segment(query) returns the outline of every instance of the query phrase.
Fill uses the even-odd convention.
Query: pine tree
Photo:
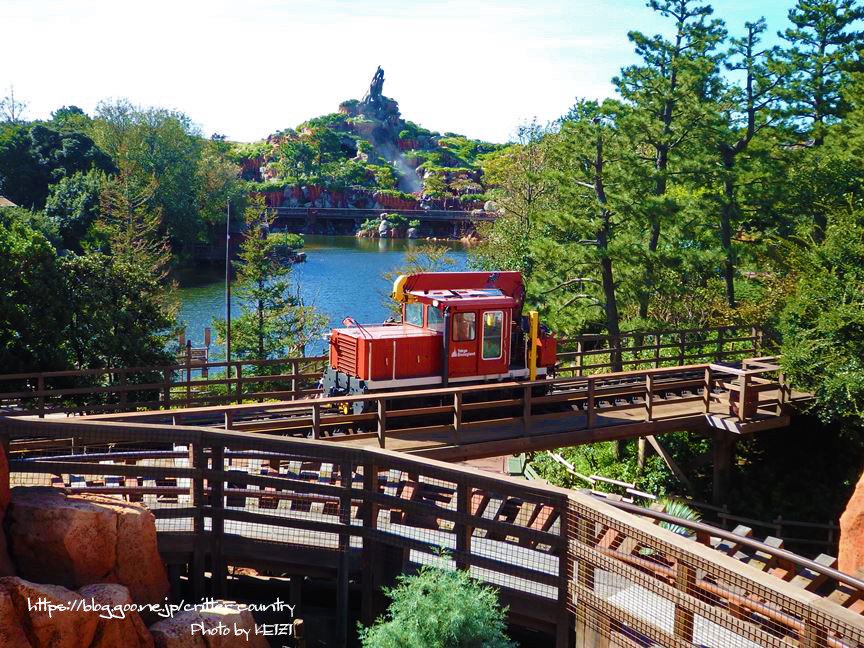
[[[639,298],[639,315],[643,318],[647,316],[650,295],[654,292],[657,279],[657,256],[664,222],[676,213],[677,206],[668,194],[670,175],[680,171],[685,162],[682,150],[698,138],[713,109],[712,102],[719,90],[717,46],[724,40],[726,34],[722,21],[711,18],[714,9],[693,0],[650,0],[646,5],[674,23],[674,34],[670,40],[659,34],[650,36],[638,31],[630,32],[628,36],[642,60],[640,64],[625,67],[613,81],[623,99],[634,108],[626,125],[642,153],[642,160],[648,167],[645,174],[648,184],[643,202],[648,235],[644,285]]]
[[[859,52],[864,44],[864,32],[853,29],[853,25],[864,18],[864,9],[857,0],[799,0],[788,13],[788,19],[793,25],[778,34],[789,44],[777,59],[785,67],[788,77],[783,89],[787,115],[802,134],[809,134],[816,146],[823,144],[827,126],[842,118],[848,108],[843,96],[843,87],[851,70],[862,68]]]

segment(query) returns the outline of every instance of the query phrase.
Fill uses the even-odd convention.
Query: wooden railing
[[[779,574],[798,567],[810,575],[804,583],[790,583],[745,564],[709,546],[712,538],[730,541],[730,533],[703,525],[690,525],[691,539],[659,527],[663,514],[637,509],[622,511],[587,494],[481,473],[475,470],[383,450],[196,427],[6,418],[0,420],[0,434],[12,440],[78,438],[91,453],[38,456],[10,461],[13,485],[54,485],[70,492],[91,492],[144,501],[156,515],[161,550],[186,571],[189,590],[177,596],[225,595],[228,565],[271,568],[282,573],[304,573],[310,568],[334,574],[341,642],[347,637],[349,580],[362,583],[363,618],[370,622],[381,609],[380,586],[390,584],[397,573],[423,563],[464,570],[496,587],[513,615],[554,632],[562,648],[576,635],[576,647],[620,645],[622,637],[667,646],[713,645],[853,648],[864,644],[861,616],[843,607],[864,596],[864,582],[825,566],[748,539],[734,538],[737,547],[773,564]],[[164,450],[112,451],[130,442]],[[831,600],[816,595],[831,586]]]
[[[179,410],[126,413],[89,417],[104,421],[209,425],[234,430],[353,442],[367,440],[387,449],[389,439],[405,440],[421,434],[425,440],[437,435],[441,442],[455,447],[476,442],[492,424],[501,434],[497,454],[507,453],[506,440],[530,437],[537,426],[547,431],[550,447],[558,447],[563,443],[550,437],[553,432],[586,432],[621,424],[613,416],[625,410],[642,410],[641,419],[629,416],[626,421],[632,426],[631,436],[654,433],[655,423],[675,417],[702,420],[707,412],[725,417],[733,412],[740,423],[782,413],[785,400],[782,380],[770,376],[781,372],[778,366],[762,358],[760,366],[744,370],[718,365],[696,365],[624,372],[612,376],[600,374],[578,378],[565,378],[347,396],[299,401],[205,407]],[[355,402],[365,402],[365,413],[341,413]],[[600,440],[593,435],[585,434],[582,442]],[[415,404],[420,395],[426,403]],[[664,406],[674,406],[675,411],[667,411]]]
[[[24,415],[73,414],[168,409],[268,400],[293,400],[319,393],[318,382],[326,361],[325,356],[222,362],[201,362],[193,358],[175,365],[74,370],[0,375],[0,413]],[[762,333],[755,327],[721,327],[711,329],[637,333],[623,333],[615,339],[601,335],[588,335],[564,339],[559,342],[557,376],[582,376],[608,372],[616,366],[610,359],[610,347],[621,356],[623,369],[643,369],[682,366],[696,362],[739,360],[756,354],[761,347]]]
[[[619,370],[681,366],[698,362],[727,362],[757,355],[763,348],[764,336],[760,327],[744,326],[723,326],[700,329],[686,329],[624,332],[616,336],[597,334],[566,337],[559,340],[557,375],[563,374],[580,376]]]
[[[267,360],[247,360],[227,362],[190,362],[172,365],[75,370],[0,375],[0,414],[45,416],[54,413],[81,414],[86,413],[191,407],[208,404],[239,403],[250,400],[288,400],[305,397],[319,392],[318,385],[325,361],[323,356]]]

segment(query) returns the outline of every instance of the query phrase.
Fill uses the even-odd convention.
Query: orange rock
[[[203,611],[185,611],[172,618],[162,620],[150,627],[156,648],[269,648],[269,643],[264,635],[256,635],[254,618],[250,612],[237,610],[226,606],[217,606]],[[209,630],[219,627],[226,628],[225,634],[210,634],[202,632],[201,628]],[[249,630],[248,636],[243,633],[237,633],[236,629]],[[290,637],[283,637],[285,644],[290,641]]]
[[[17,577],[0,578],[0,587],[9,597],[16,610],[22,632],[26,629],[30,644],[19,644],[25,646],[30,645],[34,648],[78,648],[91,645],[99,623],[99,616],[93,613],[65,611],[50,611],[46,609],[29,609],[28,602],[34,607],[41,601],[51,605],[75,605],[74,601],[84,598],[62,586],[32,583]]]
[[[122,618],[100,619],[93,641],[88,648],[154,648],[154,642],[152,637],[138,613],[125,611]],[[88,602],[92,601],[101,605],[121,606],[132,604],[132,599],[128,589],[122,585],[112,584],[93,584],[79,589],[78,593]]]
[[[860,577],[864,576],[864,475],[863,473],[840,519],[839,569],[851,575]]]
[[[5,588],[0,587],[0,645],[9,648],[33,648],[24,631],[22,622],[15,606],[12,598]]]
[[[56,489],[43,487],[13,489],[11,505],[7,511],[9,550],[19,576],[39,582],[56,583],[72,588],[97,583],[118,583],[127,586],[135,603],[161,602],[169,590],[166,571],[157,549],[154,515],[141,505],[99,495],[68,495]]]

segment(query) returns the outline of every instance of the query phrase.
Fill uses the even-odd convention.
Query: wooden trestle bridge
[[[229,376],[223,364],[111,370],[83,375],[0,376],[15,386],[0,397],[9,415],[0,418],[0,433],[10,453],[11,485],[42,485],[142,502],[156,515],[160,549],[172,573],[173,596],[225,595],[238,580],[227,567],[249,567],[288,577],[299,598],[306,578],[322,578],[334,583],[338,618],[334,646],[347,642],[350,610],[357,606],[368,623],[385,607],[380,588],[398,575],[426,563],[462,569],[499,588],[513,623],[548,633],[558,646],[794,646],[851,648],[864,647],[864,582],[835,570],[827,556],[811,561],[783,550],[782,543],[756,541],[746,533],[673,520],[689,529],[687,538],[660,525],[672,520],[662,512],[598,500],[589,494],[501,476],[441,461],[498,455],[598,441],[660,435],[675,430],[712,435],[720,473],[736,437],[787,425],[795,402],[806,397],[787,385],[776,362],[761,353],[758,330],[741,335],[729,328],[703,332],[639,334],[629,347],[615,341],[629,370],[609,374],[609,340],[585,337],[565,351],[551,390],[538,395],[529,383],[437,389],[425,392],[435,403],[414,407],[415,392],[362,397],[374,406],[360,416],[339,414],[336,401],[315,394],[313,358],[233,365]]]

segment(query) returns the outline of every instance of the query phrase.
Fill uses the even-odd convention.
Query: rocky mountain
[[[454,134],[433,132],[402,118],[397,101],[383,94],[384,72],[379,66],[364,97],[341,102],[337,112],[308,120],[296,128],[273,133],[265,141],[235,146],[233,154],[252,190],[264,192],[270,206],[315,207],[348,207],[384,209],[481,209],[486,199],[481,166],[483,156],[497,150],[500,146]]]

